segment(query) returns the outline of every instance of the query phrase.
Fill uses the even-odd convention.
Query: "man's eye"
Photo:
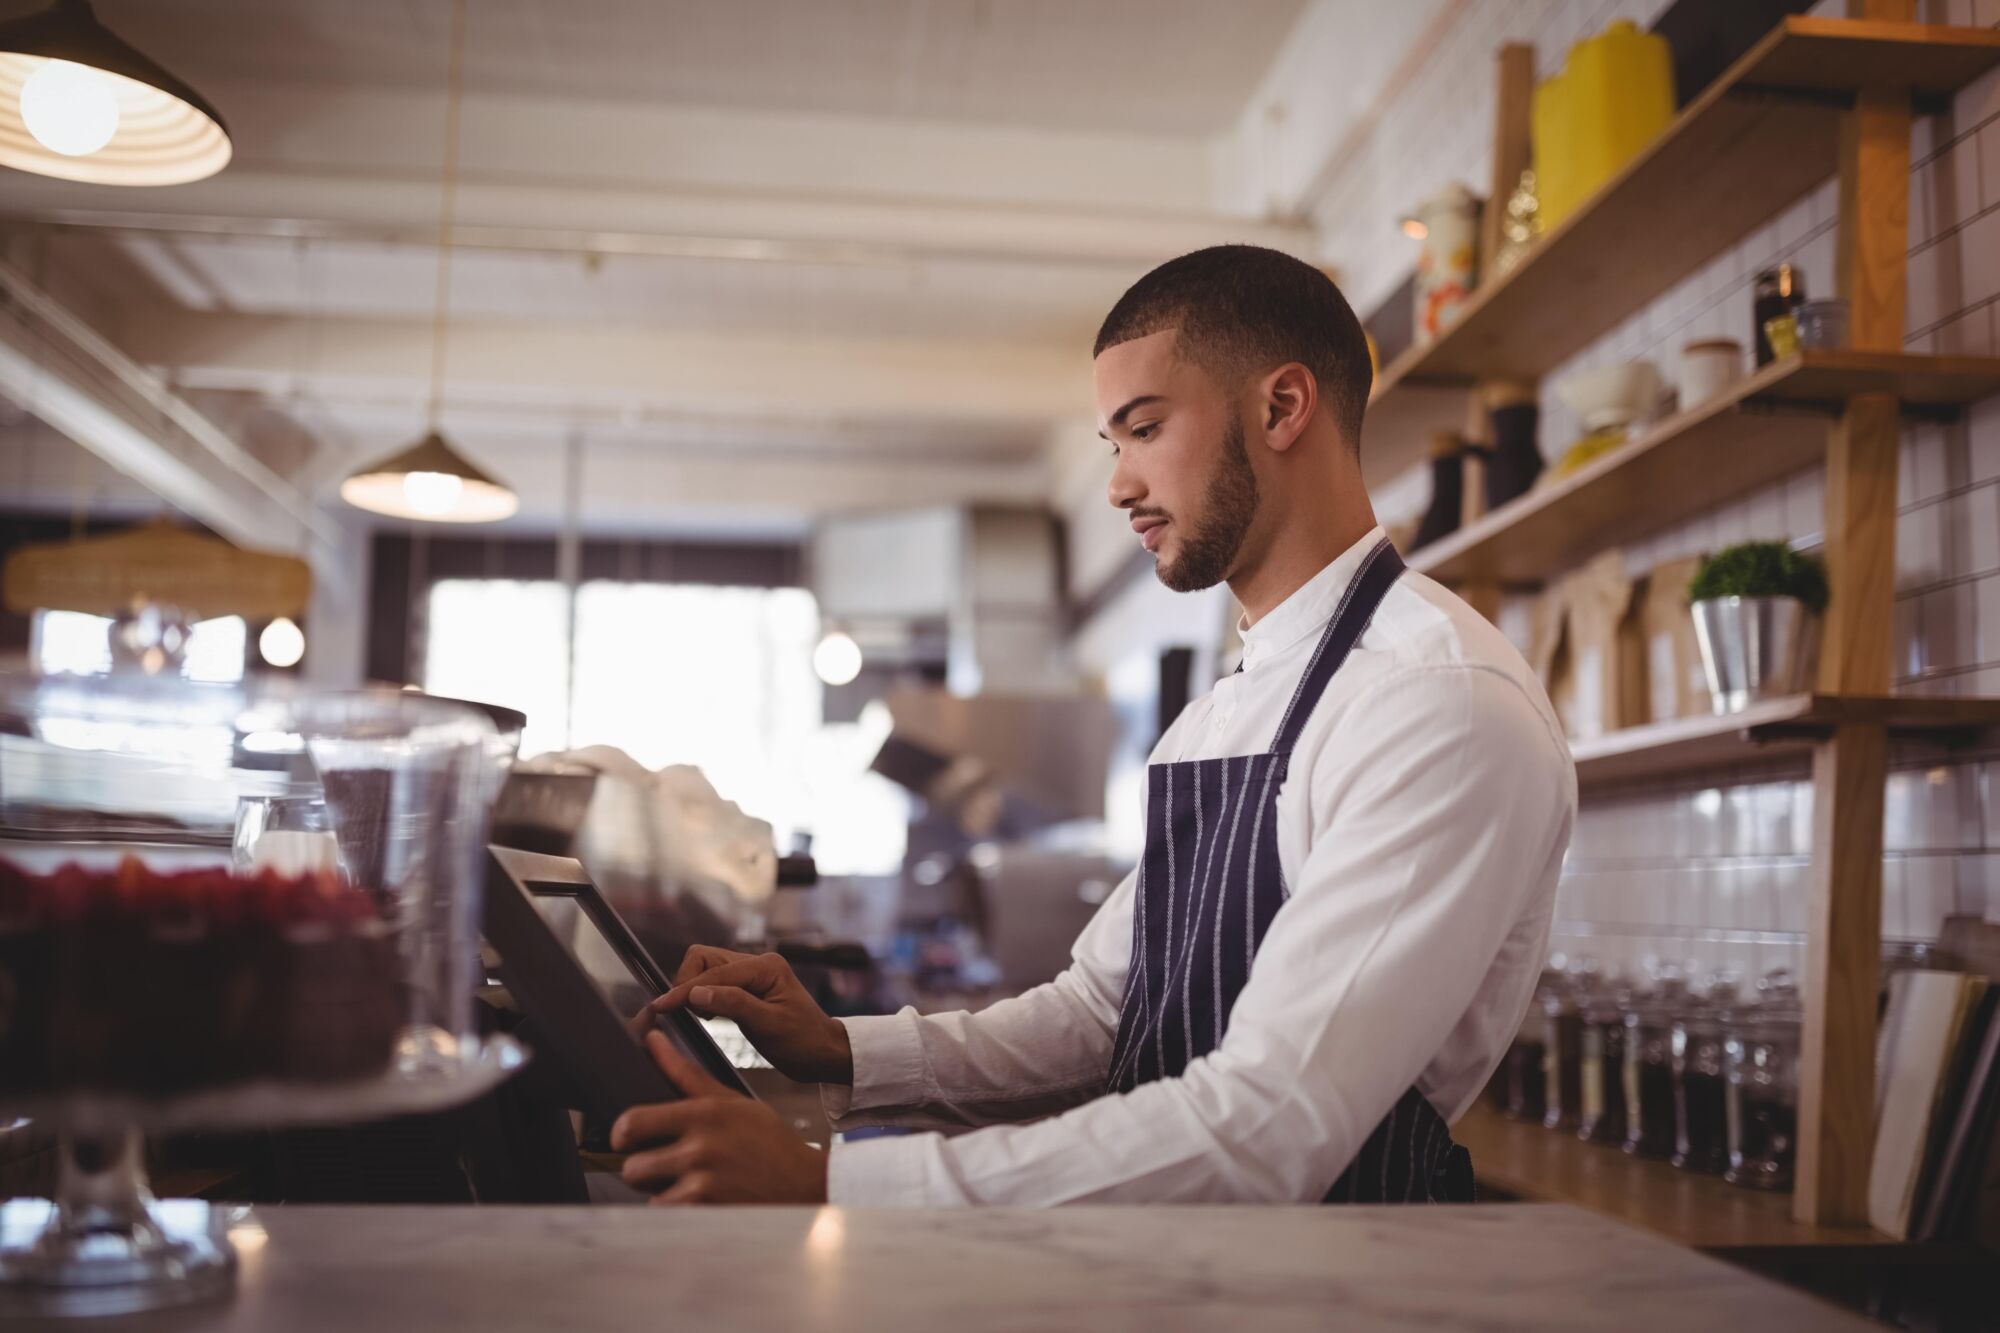
[[[1143,441],[1150,438],[1155,432],[1157,428],[1153,423],[1134,427],[1130,433],[1135,439]]]

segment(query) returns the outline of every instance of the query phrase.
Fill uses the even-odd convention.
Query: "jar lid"
[[[1741,353],[1742,345],[1738,340],[1731,338],[1710,338],[1691,341],[1685,344],[1682,350],[1686,353],[1702,351],[1727,351]]]

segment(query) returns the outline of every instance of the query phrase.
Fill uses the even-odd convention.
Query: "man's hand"
[[[798,1139],[773,1109],[725,1088],[653,1030],[644,1041],[659,1066],[686,1096],[683,1101],[630,1108],[612,1125],[611,1147],[629,1155],[621,1172],[627,1184],[655,1193],[651,1203],[662,1205],[702,1203],[825,1203],[827,1192],[827,1154]]]
[[[698,944],[687,951],[670,990],[652,1003],[658,1013],[685,1006],[698,1015],[733,1019],[751,1043],[783,1074],[795,1082],[849,1084],[853,1081],[851,1049],[845,1027],[824,1013],[799,982],[788,963],[778,954],[747,955]]]

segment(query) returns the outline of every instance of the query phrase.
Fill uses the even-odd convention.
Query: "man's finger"
[[[688,1007],[706,1016],[728,1018],[754,1028],[760,1020],[777,1011],[775,1007],[748,991],[731,987],[718,987],[698,984],[689,991]]]
[[[694,945],[687,950],[675,974],[674,981],[677,986],[705,972],[730,963],[754,957],[750,955],[706,945]]]
[[[636,1188],[651,1190],[663,1187],[677,1180],[696,1166],[704,1148],[698,1139],[689,1138],[667,1147],[631,1154],[621,1166],[621,1178],[628,1184]]]
[[[615,1121],[609,1136],[614,1151],[628,1152],[651,1145],[677,1140],[706,1115],[706,1108],[695,1102],[677,1101],[629,1108]]]
[[[683,1176],[670,1188],[654,1196],[649,1202],[649,1206],[673,1206],[713,1201],[714,1178],[706,1171],[695,1171]]]
[[[647,1034],[646,1045],[660,1068],[688,1098],[711,1098],[733,1095],[731,1091],[692,1060],[683,1054],[659,1031]]]
[[[687,1002],[689,992],[697,985],[712,987],[736,987],[756,995],[767,994],[781,978],[776,956],[742,956],[678,982],[673,988],[652,1003],[656,1011],[665,1011],[680,1007]]]

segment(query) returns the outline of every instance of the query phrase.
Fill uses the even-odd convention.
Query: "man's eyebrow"
[[[1164,395],[1148,394],[1133,398],[1117,409],[1108,419],[1108,425],[1113,428],[1121,427],[1130,413],[1137,408],[1151,403],[1164,401]],[[1103,431],[1099,431],[1100,438],[1108,438]]]

